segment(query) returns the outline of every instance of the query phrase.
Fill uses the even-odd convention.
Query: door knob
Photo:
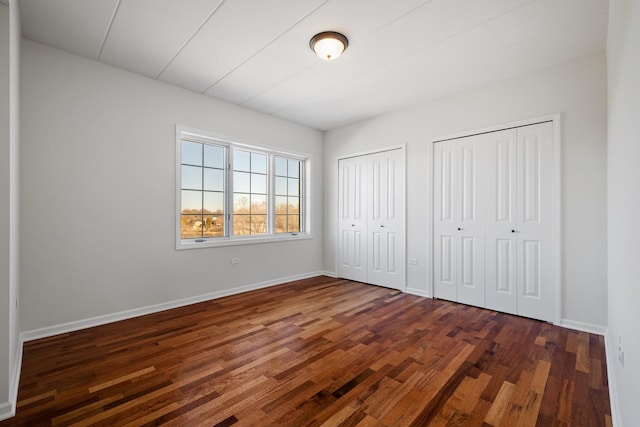
[[[353,227],[355,227],[355,224],[350,225]]]
[[[514,233],[517,231],[513,229],[512,228],[511,232]]]
[[[457,230],[460,231],[463,229],[459,227],[458,226]]]
[[[380,225],[381,228],[384,228],[386,226],[384,225]]]

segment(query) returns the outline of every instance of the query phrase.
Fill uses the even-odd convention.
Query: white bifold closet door
[[[435,240],[434,244],[435,296],[441,298],[478,306],[484,306],[484,233],[483,210],[477,205],[483,201],[482,165],[484,154],[482,147],[478,145],[476,137],[467,137],[435,144],[434,154],[435,188],[434,232]]]
[[[516,129],[510,129],[486,134],[483,142],[487,150],[487,179],[493,191],[487,191],[487,213],[485,227],[486,251],[486,308],[513,314],[517,314],[517,246],[516,237],[517,221],[516,204],[517,198],[516,171],[517,153],[516,144]]]
[[[339,212],[338,273],[340,277],[402,290],[405,284],[405,264],[404,209],[405,203],[403,150],[397,149],[372,154],[339,160]]]
[[[553,305],[555,289],[555,271],[553,239],[553,178],[554,164],[552,122],[537,124],[435,143],[434,151],[434,293],[436,297],[548,321],[553,320]]]
[[[339,160],[339,276],[348,279],[362,282],[366,282],[368,277],[367,266],[367,202],[368,197],[367,190],[367,159],[363,156]]]

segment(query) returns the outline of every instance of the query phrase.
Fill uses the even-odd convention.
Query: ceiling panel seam
[[[284,106],[277,110],[270,111],[270,114],[277,114],[292,107],[298,103],[307,101],[316,96],[326,92],[334,90],[338,87],[348,85],[353,81],[361,78],[364,76],[381,69],[392,66],[410,57],[415,55],[424,50],[451,39],[502,17],[522,8],[529,6],[535,0],[530,0],[525,3],[512,9],[506,11],[477,23],[455,33],[445,37],[433,43],[423,46],[408,53],[394,60],[369,69],[357,75],[346,80],[341,81],[330,87],[318,91],[313,94],[297,100]]]
[[[120,6],[121,0],[117,0],[114,10],[108,25],[101,43],[101,45],[96,58],[96,61],[100,61],[100,57],[102,53],[105,44],[108,36],[110,32],[114,21]]]
[[[398,16],[395,18],[362,35],[351,40],[350,41],[351,47],[360,40],[365,39],[370,36],[408,15],[425,6],[433,0],[423,0],[423,2]],[[305,72],[309,69],[318,66],[317,63],[315,63],[298,71],[264,89],[258,93],[247,98],[238,103],[240,105],[244,105],[263,94],[285,82],[291,78]],[[223,77],[209,87],[205,93],[221,80],[225,77]]]
[[[194,31],[187,39],[167,63],[154,78],[157,80],[162,74],[173,62],[178,56],[197,34],[207,23],[219,9],[221,5],[225,2],[225,0],[221,0],[211,12]]]
[[[268,42],[263,46],[237,65],[222,76],[200,93],[204,94],[225,78],[238,69],[253,58],[270,45],[287,33],[296,26],[302,22],[326,4],[330,0],[325,0],[317,6],[293,24],[286,29],[280,34]]]

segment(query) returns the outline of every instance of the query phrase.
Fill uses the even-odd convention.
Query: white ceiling
[[[252,109],[323,130],[534,70],[565,60],[605,49],[608,5],[606,0],[20,0],[23,36],[29,39]],[[328,63],[315,57],[308,44],[313,34],[329,30],[340,31],[350,39],[350,46],[340,58]]]

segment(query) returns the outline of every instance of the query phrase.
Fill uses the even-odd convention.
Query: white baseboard
[[[617,385],[615,377],[614,363],[617,359],[614,352],[615,346],[615,341],[612,341],[607,328],[604,336],[605,338],[605,345],[606,359],[607,373],[609,393],[612,422],[612,427],[621,427],[621,422],[617,394]]]
[[[327,272],[326,270],[322,272],[322,276],[323,275],[334,278],[338,278],[338,274],[336,272],[328,271]]]
[[[17,401],[17,397],[21,370],[23,349],[23,343],[21,339],[18,343],[18,347],[16,350],[16,354],[14,358],[14,364],[11,368],[10,376],[8,401],[0,403],[0,421],[10,418],[15,416]]]
[[[119,312],[46,327],[20,333],[20,338],[22,342],[26,342],[38,339],[45,338],[60,334],[66,333],[128,319],[188,305],[232,295],[277,285],[293,281],[298,280],[325,275],[325,272],[312,272],[253,284],[205,294],[173,301]]]
[[[21,371],[23,354],[23,341],[19,338],[18,346],[14,360],[14,364],[11,375],[11,379],[9,391],[9,398],[15,411],[17,399]]]
[[[426,290],[414,288],[407,287],[405,290],[405,294],[406,293],[427,298],[432,298],[432,296],[430,292]]]
[[[603,326],[567,319],[561,319],[559,324],[556,326],[566,327],[564,328],[585,332],[592,333],[598,335],[605,336],[607,328]]]
[[[0,405],[0,421],[10,418],[14,416],[15,416],[15,405],[13,405],[9,402],[1,402]]]

